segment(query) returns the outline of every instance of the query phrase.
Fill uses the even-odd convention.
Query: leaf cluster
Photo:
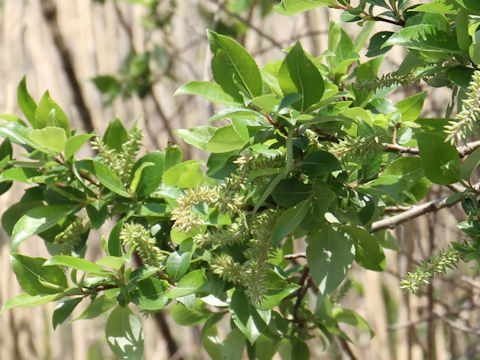
[[[466,261],[478,258],[478,190],[471,179],[480,162],[480,150],[464,151],[447,141],[455,120],[450,118],[453,107],[464,108],[460,121],[477,111],[473,94],[478,90],[476,42],[478,6],[466,0],[436,1],[409,7],[407,1],[363,0],[355,8],[347,1],[282,1],[275,10],[288,16],[324,5],[343,10],[343,18],[364,26],[355,40],[337,23],[330,22],[328,50],[316,58],[305,51],[299,41],[287,49],[284,59],[260,67],[242,46],[229,37],[211,30],[207,34],[212,54],[211,69],[215,82],[192,81],[179,88],[176,95],[198,95],[226,107],[209,119],[210,125],[176,130],[176,134],[187,143],[209,153],[206,163],[184,159],[179,146],[141,154],[141,132],[136,125],[127,130],[119,119],[110,122],[104,135],[75,133],[62,109],[45,93],[38,105],[28,92],[25,79],[18,85],[18,101],[25,118],[5,115],[0,127],[0,192],[5,193],[14,181],[28,185],[21,199],[3,214],[2,226],[12,238],[12,266],[24,293],[4,304],[3,311],[15,306],[32,306],[54,301],[60,303],[53,315],[53,327],[65,322],[79,303],[89,303],[78,319],[92,319],[109,311],[105,337],[117,357],[141,357],[144,335],[133,308],[147,313],[167,309],[177,323],[186,326],[202,325],[201,342],[212,358],[240,358],[245,347],[250,358],[271,359],[277,351],[285,358],[310,358],[306,340],[316,336],[328,343],[336,336],[350,340],[338,325],[344,323],[371,331],[364,319],[341,304],[352,265],[377,272],[386,269],[384,248],[399,249],[389,233],[376,230],[375,223],[381,219],[396,227],[395,217],[388,218],[388,208],[408,208],[424,199],[432,185],[461,184],[465,189],[446,201],[452,204],[461,200],[469,220],[460,226],[472,239],[433,259],[433,264],[409,283],[424,283],[432,276],[458,264],[458,253]],[[443,119],[420,117],[428,90],[394,103],[386,95],[397,87],[408,85],[412,80],[426,86],[445,86],[452,89],[452,103]],[[393,46],[405,46],[407,55],[393,75],[377,75],[385,54]],[[30,257],[17,252],[24,241],[34,241],[34,235],[42,239],[52,256],[48,258]],[[96,231],[102,234],[103,257],[94,261],[84,257]],[[400,28],[397,32],[382,32],[369,36],[374,22],[392,22]],[[222,318],[230,318],[230,333],[221,340],[217,327]],[[90,143],[94,156],[78,159],[79,150]],[[361,61],[360,50],[369,39],[367,61]],[[116,223],[108,235],[105,231],[107,218]],[[294,251],[303,246],[307,251],[301,255]],[[17,156],[12,143],[23,149]],[[456,129],[455,138],[465,139]]]

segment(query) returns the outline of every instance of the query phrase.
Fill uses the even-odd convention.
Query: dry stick
[[[92,132],[94,128],[92,117],[81,90],[80,84],[74,69],[71,54],[69,49],[60,30],[57,18],[57,9],[52,0],[42,0],[41,5],[43,15],[48,25],[57,51],[69,84],[71,88],[74,103],[83,121],[86,132]]]

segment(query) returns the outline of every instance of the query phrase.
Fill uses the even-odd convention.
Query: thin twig
[[[388,151],[395,151],[401,153],[411,154],[414,155],[418,155],[419,151],[418,147],[405,147],[397,144],[383,143],[382,142],[382,146]],[[464,146],[459,146],[456,148],[458,152],[460,157],[462,158],[470,154],[475,150],[480,147],[480,141],[476,141],[467,144]]]
[[[285,255],[284,258],[289,260],[301,258],[306,258],[306,253],[304,252],[300,253],[297,253]]]
[[[382,146],[388,151],[395,151],[401,153],[405,153],[414,155],[418,155],[419,153],[419,149],[416,147],[405,147],[397,144],[383,143],[382,142]]]
[[[480,336],[480,329],[474,328],[469,327],[456,321],[454,321],[443,315],[437,313],[433,313],[445,322],[451,327],[456,330],[466,333],[478,336]]]
[[[336,337],[336,338],[338,341],[340,345],[340,346],[343,350],[348,356],[350,360],[357,360],[357,357],[355,356],[348,343],[343,337],[337,336]]]
[[[470,143],[467,143],[465,146],[457,147],[457,151],[458,151],[461,157],[465,157],[465,156],[470,154],[471,153],[476,149],[480,147],[480,139],[479,141],[475,141]]]
[[[410,220],[425,214],[438,211],[444,208],[450,207],[456,204],[461,201],[461,197],[448,202],[449,196],[447,196],[442,198],[427,202],[423,204],[413,206],[409,209],[397,215],[384,219],[374,222],[370,230],[372,233],[387,229],[393,229],[399,225]]]

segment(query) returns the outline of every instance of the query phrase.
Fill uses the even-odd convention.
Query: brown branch
[[[337,341],[338,341],[340,346],[342,349],[348,356],[350,360],[357,360],[357,357],[355,356],[348,343],[343,337],[337,336],[336,337]]]
[[[92,116],[84,98],[77,75],[75,72],[71,54],[66,42],[62,34],[58,23],[57,14],[57,10],[53,0],[42,0],[41,3],[42,12],[52,35],[53,41],[57,51],[73,95],[73,101],[83,121],[86,132],[92,132],[94,128]]]
[[[385,207],[384,211],[383,212],[384,214],[391,213],[397,213],[406,211],[411,209],[411,207],[409,206],[402,206],[398,205],[400,206],[393,206]]]
[[[465,146],[457,147],[457,151],[458,151],[461,157],[465,157],[465,156],[470,154],[471,153],[476,149],[480,147],[480,140],[475,142],[467,143]]]
[[[395,151],[401,153],[411,154],[414,155],[418,155],[419,151],[418,147],[405,147],[397,144],[383,143],[382,142],[382,146],[388,151]],[[468,155],[478,148],[480,147],[480,141],[476,141],[474,142],[468,143],[464,146],[459,146],[456,148],[458,152],[460,157],[462,158]]]
[[[293,310],[293,316],[295,323],[302,327],[305,323],[309,321],[309,319],[304,319],[299,316],[299,312],[303,299],[309,288],[308,278],[309,276],[309,269],[308,265],[305,265],[301,278],[299,281],[300,288],[295,292],[296,299]]]
[[[416,147],[405,147],[397,144],[383,143],[382,142],[382,146],[388,151],[395,151],[401,153],[405,153],[414,155],[418,155],[419,153],[419,149]]]
[[[374,222],[370,230],[372,233],[383,230],[388,229],[393,229],[399,225],[410,220],[415,218],[432,212],[436,212],[444,208],[450,207],[461,201],[461,197],[452,201],[448,201],[449,195],[440,199],[433,200],[420,205],[416,205],[405,211],[397,215],[384,219]]]
[[[301,258],[306,258],[306,253],[303,252],[301,253],[288,254],[284,256],[285,259],[290,260]]]

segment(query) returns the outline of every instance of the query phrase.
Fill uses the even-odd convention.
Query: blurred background
[[[201,98],[185,96],[173,97],[175,90],[188,81],[211,79],[210,56],[206,34],[207,28],[233,37],[248,49],[260,66],[284,58],[282,50],[299,40],[311,55],[318,56],[327,49],[329,20],[340,21],[340,13],[328,8],[320,8],[298,16],[284,17],[272,11],[275,0],[0,0],[0,113],[20,115],[16,97],[16,87],[25,74],[28,88],[36,101],[47,90],[65,111],[74,126],[88,132],[95,130],[102,134],[108,123],[118,116],[128,127],[136,121],[144,128],[146,149],[164,148],[169,141],[178,143],[183,149],[186,158],[203,159],[205,155],[190,148],[172,133],[174,129],[204,124],[217,108]],[[459,209],[453,208],[410,222],[391,233],[397,238],[399,251],[388,251],[387,270],[383,274],[352,269],[351,284],[342,301],[367,319],[377,335],[371,340],[368,331],[343,328],[355,342],[347,344],[323,344],[319,338],[309,341],[312,358],[319,359],[409,360],[424,359],[480,359],[479,325],[480,281],[476,270],[463,265],[462,274],[453,272],[435,280],[417,296],[406,295],[399,288],[399,282],[414,266],[452,241],[462,240],[456,225],[464,215]],[[81,320],[60,326],[54,331],[51,324],[52,306],[14,309],[0,315],[0,359],[72,359],[76,360],[112,358],[104,337],[104,319]],[[145,359],[209,359],[199,344],[200,327],[184,328],[175,324],[165,311],[144,320],[145,344]],[[21,292],[9,263],[10,240],[0,230],[0,305]],[[448,90],[429,91],[424,115],[442,117],[452,95]],[[386,73],[397,67],[404,56],[401,49],[393,49],[380,71]],[[23,244],[22,252],[39,256],[46,255],[42,241],[29,240]],[[20,197],[23,189],[19,188],[0,197],[0,214]],[[395,91],[392,98],[397,100],[423,90],[421,84]],[[99,240],[91,237],[88,257],[94,259],[100,255]],[[341,23],[354,38],[359,31],[359,26]],[[433,189],[427,201],[444,196],[440,190]],[[384,25],[378,25],[374,31],[391,30]],[[73,314],[77,316],[82,312],[80,307]]]

